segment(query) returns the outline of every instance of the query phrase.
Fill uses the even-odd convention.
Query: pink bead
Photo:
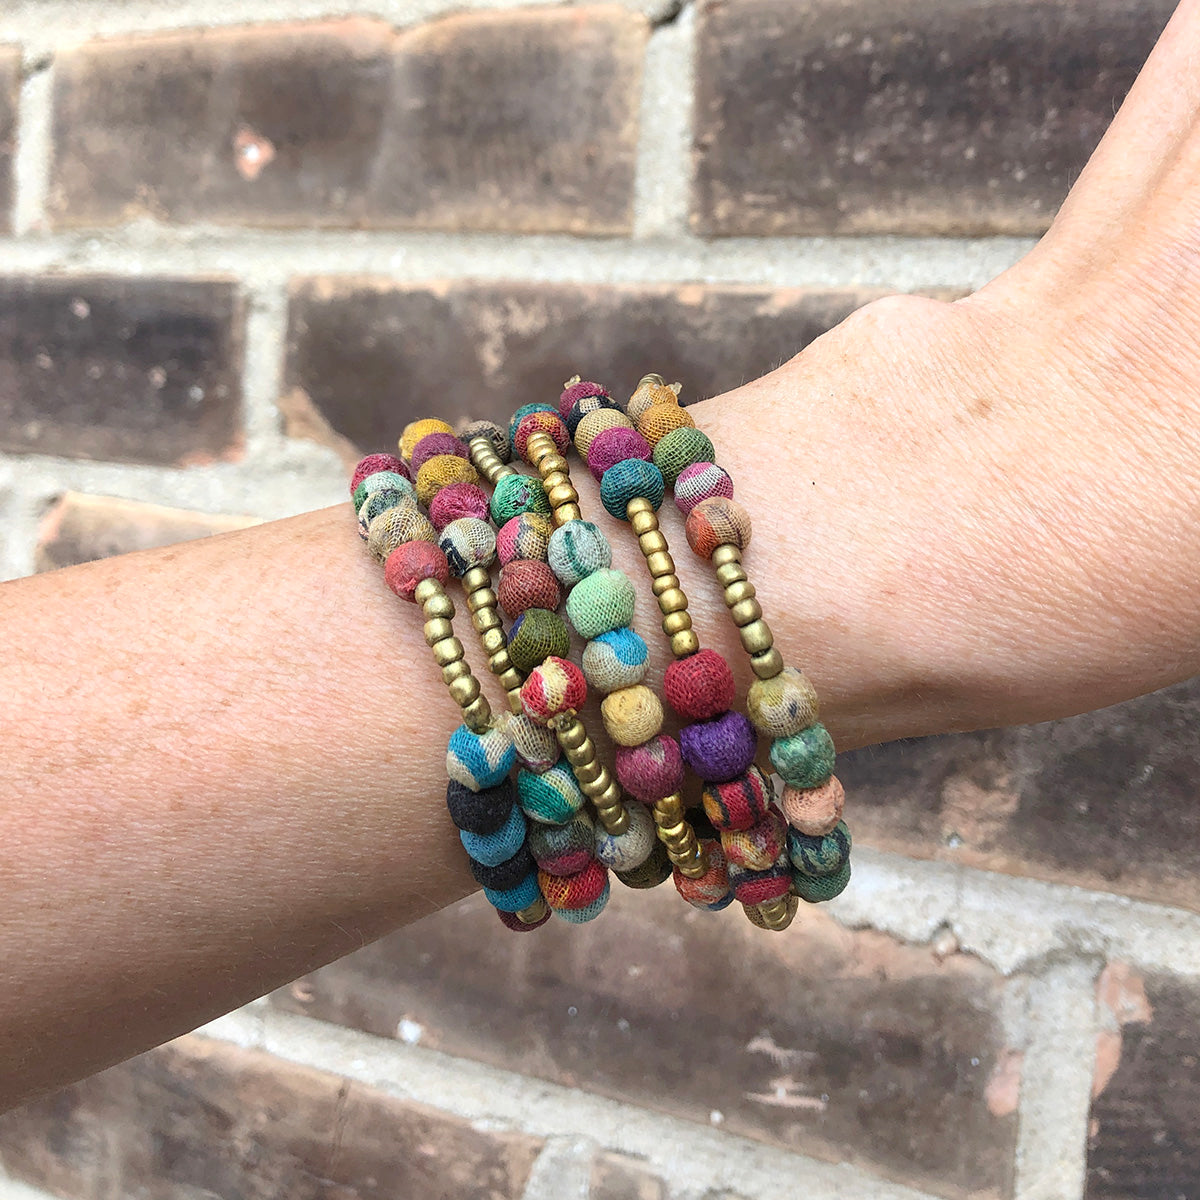
[[[545,411],[537,411],[528,414],[519,422],[514,432],[513,447],[516,454],[529,463],[527,452],[529,438],[535,433],[544,433],[550,436],[560,454],[565,454],[570,445],[570,437],[566,425],[561,417],[556,414]]]
[[[351,496],[362,481],[370,475],[382,471],[392,471],[407,479],[411,478],[407,465],[398,457],[384,453],[367,455],[358,463],[353,473],[350,486]]]
[[[444,586],[449,580],[449,566],[445,555],[438,546],[426,541],[410,541],[401,544],[390,553],[385,564],[385,582],[396,594],[411,602],[415,602],[415,592],[421,582],[429,578],[437,578]]]
[[[467,446],[453,434],[442,432],[434,432],[421,439],[414,448],[410,464],[410,468],[414,476],[428,459],[441,455],[451,455],[469,460],[469,452]]]
[[[570,661],[552,655],[530,673],[521,689],[520,696],[524,710],[531,719],[545,725],[556,716],[568,711],[580,709],[586,700],[587,690],[586,680],[580,668]]]
[[[698,462],[685,467],[677,477],[674,487],[675,504],[686,517],[699,502],[718,496],[732,500],[734,493],[732,479],[724,469],[710,462]]]
[[[617,746],[615,753],[615,768],[618,781],[628,793],[645,803],[652,803],[672,795],[682,787],[684,779],[684,765],[678,742],[670,736],[659,734],[647,742],[635,747]]]
[[[428,511],[431,522],[439,532],[453,520],[468,517],[489,520],[489,504],[487,495],[477,484],[456,483],[448,485],[437,492],[429,504]]]
[[[592,396],[601,396],[611,400],[611,394],[602,386],[594,382],[583,381],[565,388],[559,398],[559,411],[564,418],[570,413],[576,402],[584,398]]]
[[[670,707],[680,716],[688,720],[704,720],[718,716],[733,705],[736,695],[735,681],[728,663],[720,653],[710,649],[702,649],[696,653],[668,665],[664,677],[664,694]]]
[[[638,459],[649,462],[652,457],[652,448],[647,440],[634,429],[619,426],[607,429],[596,435],[588,447],[587,464],[592,475],[599,481],[609,467],[630,459]]]

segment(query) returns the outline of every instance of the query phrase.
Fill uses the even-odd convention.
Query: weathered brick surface
[[[1045,227],[1107,127],[1177,0],[973,0],[900,5],[883,0],[706,0],[701,8],[697,76],[694,227],[705,234],[903,233],[1037,233]]]
[[[55,86],[55,159],[51,191],[52,218],[61,226],[107,225],[145,214],[176,223],[199,220],[273,226],[398,226],[414,228],[620,232],[630,227],[641,58],[648,30],[645,19],[615,7],[450,16],[401,34],[370,20],[262,26],[90,43],[61,56]]]
[[[10,229],[13,179],[12,171],[16,142],[17,111],[21,73],[21,51],[16,47],[0,45],[0,230]]]
[[[54,502],[42,520],[35,552],[35,569],[40,572],[136,551],[173,544],[258,524],[258,518],[209,514],[110,497],[67,492]]]
[[[71,278],[0,278],[0,449],[94,459],[167,464],[196,464],[236,456],[240,451],[241,307],[233,285],[218,281],[99,277]]]
[[[850,289],[839,291],[713,287],[697,285],[616,287],[525,283],[452,283],[396,288],[383,281],[314,279],[301,282],[293,292],[284,405],[294,432],[306,434],[317,420],[352,447],[368,449],[390,444],[405,421],[436,411],[451,421],[469,415],[508,419],[517,397],[557,396],[564,381],[577,372],[601,379],[618,394],[629,395],[646,370],[657,370],[685,384],[684,400],[699,399],[734,387],[770,371],[877,293]]]
[[[1111,1019],[1098,1051],[1097,1095],[1092,1106],[1088,1156],[1087,1200],[1187,1200],[1200,1194],[1200,1016],[1200,982],[1161,974],[1144,979],[1115,963],[1102,975],[1099,1000]]]
[[[482,1131],[452,1116],[393,1098],[338,1077],[292,1065],[260,1053],[188,1037],[0,1118],[0,1162],[15,1177],[74,1200],[108,1200],[115,1197],[169,1200],[203,1196],[257,1200],[501,1200],[520,1197],[541,1142],[524,1134]]]
[[[628,1100],[820,1157],[850,1161],[949,1196],[1007,1196],[1015,1130],[1013,1062],[999,1016],[1004,984],[990,970],[962,954],[938,962],[928,949],[907,947],[878,934],[848,932],[810,908],[786,936],[765,937],[737,911],[714,916],[689,909],[670,888],[649,893],[615,892],[604,920],[579,928],[555,921],[534,936],[502,939],[479,895],[307,977],[273,999],[279,1005],[389,1036],[420,1037],[420,1044]]]
[[[1200,750],[1194,734],[1200,715],[1199,678],[1121,705],[1062,721],[1009,729],[893,743],[840,756],[839,773],[848,791],[848,814],[858,840],[920,857],[932,857],[1175,904],[1200,911]]]
[[[639,1163],[624,1156],[608,1153],[599,1153],[593,1161],[588,1200],[667,1200],[668,1194],[664,1181]]]

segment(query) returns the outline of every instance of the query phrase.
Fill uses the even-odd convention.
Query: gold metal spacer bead
[[[544,898],[539,897],[534,903],[516,913],[517,919],[524,924],[536,924],[546,916],[549,910],[548,906]]]
[[[499,675],[513,667],[508,652],[507,647],[503,647],[491,653],[488,663],[489,669],[494,675]]]
[[[772,648],[774,643],[772,632],[766,622],[760,618],[757,618],[739,629],[739,635],[744,649],[752,656],[764,653]]]
[[[564,470],[558,470],[545,473],[542,478],[543,487],[547,492],[553,488],[570,482],[570,476]]]
[[[472,675],[468,674],[452,681],[448,686],[451,697],[460,708],[465,708],[476,700],[480,698],[481,692],[479,681]]]
[[[595,786],[605,773],[604,765],[594,757],[588,761],[577,764],[572,763],[572,768],[581,789],[585,795],[589,795],[588,788]],[[570,762],[570,754],[567,761]]]
[[[636,536],[641,537],[659,530],[659,525],[657,514],[652,510],[636,512],[629,518],[632,530]]]
[[[598,811],[620,806],[623,798],[622,790],[619,784],[609,776],[607,785],[602,791],[591,797]]]
[[[795,896],[781,897],[752,906],[743,906],[749,920],[758,927],[772,931],[783,931],[791,924],[798,910],[798,902]]]
[[[484,566],[475,566],[468,569],[462,577],[462,585],[469,598],[469,602],[486,589],[490,590],[490,571]]]
[[[676,570],[675,564],[672,556],[668,550],[664,549],[644,555],[647,569],[653,579],[675,574]]]
[[[667,552],[669,545],[668,540],[659,528],[638,535],[639,547],[644,556],[649,559],[653,554]]]
[[[502,649],[507,649],[507,636],[498,623],[494,626],[480,631],[480,643],[485,653],[491,655]]]
[[[680,586],[680,582],[677,575],[671,573],[666,575],[657,576],[652,579],[652,592],[656,597],[667,591]]]
[[[688,606],[688,600],[686,595],[678,585],[658,593],[657,599],[660,610],[664,615],[685,611]]]
[[[732,584],[748,581],[748,575],[740,560],[720,565],[716,571],[717,578],[722,587],[727,588]]]
[[[551,455],[557,454],[557,447],[550,435],[539,430],[528,437],[526,448],[526,456],[535,466],[539,466],[541,461]]]
[[[654,373],[648,373],[641,378],[638,385],[638,389],[648,384],[660,386],[665,386],[665,380],[660,374]]]
[[[556,509],[566,504],[576,504],[579,499],[579,494],[572,484],[568,482],[551,488],[547,492],[547,498],[552,509]]]
[[[464,658],[465,650],[461,641],[451,633],[434,642],[431,648],[436,662],[439,667],[445,667]]]
[[[762,653],[752,654],[751,659],[751,666],[757,678],[763,680],[773,679],[784,670],[784,660],[778,649],[773,647]]]
[[[510,711],[515,715],[523,715],[524,709],[520,694],[520,686],[508,689],[507,700]]]
[[[654,516],[655,520],[655,525],[657,525],[657,518],[653,505],[649,499],[645,497],[635,497],[628,502],[626,509],[626,519],[632,522],[636,515],[642,513],[648,513]]]
[[[435,578],[426,578],[417,584],[414,594],[414,598],[417,604],[421,606],[426,616],[440,616],[451,617],[455,614],[453,602],[446,593],[440,581]],[[444,608],[447,604],[450,611],[436,611],[429,606]]]
[[[666,614],[663,618],[662,623],[663,631],[668,637],[672,637],[676,634],[690,630],[692,626],[691,615],[685,609]]]
[[[730,615],[735,624],[740,628],[748,627],[761,619],[762,615],[761,606],[756,598],[752,597],[736,603],[729,608]]]
[[[441,671],[444,683],[449,687],[454,681],[471,675],[471,668],[464,658],[444,665]]]
[[[570,503],[561,505],[553,510],[553,519],[556,525],[561,526],[573,521],[582,519],[582,512],[578,504]]]
[[[586,784],[580,779],[581,789],[588,798],[595,800],[603,796],[613,785],[613,781],[608,769],[601,763],[597,762],[593,764],[598,768],[594,779],[590,779]],[[579,778],[578,771],[575,777]]]
[[[683,818],[683,807],[681,794],[677,792],[655,802],[652,806],[652,810],[656,823],[662,823],[671,824]]]
[[[684,876],[690,878],[701,878],[709,871],[709,862],[705,850],[697,842],[694,854],[688,859],[675,864]]]
[[[541,458],[537,465],[543,479],[552,474],[558,474],[569,475],[570,467],[568,461],[551,443],[551,452]]]
[[[426,642],[431,648],[443,641],[454,636],[453,624],[448,618],[432,618],[424,623],[424,637]]]
[[[593,761],[596,755],[595,746],[590,736],[585,735],[582,740],[575,745],[567,745],[562,747],[570,763],[574,766],[581,767]]]
[[[566,750],[578,747],[587,739],[586,729],[577,717],[574,721],[560,725],[555,732],[558,741],[561,747]]]
[[[497,680],[501,687],[507,691],[514,691],[518,692],[523,681],[523,677],[517,669],[510,665],[507,669],[501,672],[493,672],[496,676]]]
[[[625,807],[619,804],[616,808],[608,810],[598,810],[597,814],[607,833],[614,836],[624,833],[629,827],[629,817]]]
[[[733,543],[727,543],[717,547],[713,552],[710,561],[718,569],[729,563],[741,563],[741,549]]]
[[[686,629],[670,635],[672,655],[677,659],[687,658],[699,652],[700,644],[698,636],[692,629]]]
[[[473,732],[482,733],[488,729],[492,720],[492,714],[490,706],[486,698],[482,695],[461,709],[464,722]]]
[[[753,584],[747,579],[732,581],[724,586],[724,601],[727,607],[731,608],[736,604],[748,599],[753,599],[756,595],[756,590]]]

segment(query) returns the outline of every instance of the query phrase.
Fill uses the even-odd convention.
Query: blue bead
[[[645,642],[632,628],[625,626],[608,632],[602,633],[592,640],[608,646],[617,660],[624,666],[635,666],[646,662],[648,655],[648,648]]]
[[[521,883],[512,888],[502,889],[484,888],[485,898],[497,909],[501,911],[515,913],[527,908],[541,897],[536,873],[529,873]]]
[[[471,858],[486,866],[496,866],[514,856],[524,844],[526,833],[526,824],[524,813],[515,805],[509,817],[501,828],[492,834],[482,835],[460,830],[460,838],[465,849]]]
[[[476,791],[495,786],[509,774],[515,762],[515,748],[510,737],[498,726],[478,735],[463,723],[452,734],[447,745],[447,772],[452,779],[456,779]]]
[[[637,497],[649,500],[654,510],[658,510],[664,497],[665,485],[661,471],[652,463],[636,459],[630,459],[613,465],[605,471],[601,481],[601,499],[607,511],[616,519],[626,520],[628,503]]]

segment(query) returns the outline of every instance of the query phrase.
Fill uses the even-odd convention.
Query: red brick
[[[242,350],[241,304],[231,283],[216,281],[98,277],[7,278],[0,279],[0,449],[80,458],[176,465],[203,463],[237,456],[241,450],[240,379]]]
[[[453,16],[398,34],[379,21],[355,20],[249,27],[90,43],[60,56],[55,83],[55,155],[50,208],[59,226],[111,225],[142,214],[173,222],[208,221],[273,226],[369,226],[438,229],[624,231],[630,226],[641,59],[648,30],[643,17],[612,7]]]
[[[517,1200],[542,1143],[524,1134],[482,1131],[453,1116],[397,1099],[339,1077],[292,1065],[262,1053],[186,1037],[0,1118],[0,1162],[15,1177],[74,1200],[107,1200],[115,1196],[170,1200],[201,1195],[263,1200]]]
[[[717,915],[690,910],[669,887],[646,894],[617,889],[602,920],[579,928],[554,920],[535,935],[503,938],[480,896],[370,946],[276,994],[274,1004],[388,1036],[419,1034],[422,1045],[659,1109],[710,1127],[715,1111],[723,1129],[833,1161],[846,1160],[949,1197],[1009,1195],[1016,1117],[1006,1106],[989,1105],[989,1081],[1014,1062],[1001,1027],[1004,982],[979,962],[957,953],[940,962],[929,949],[905,946],[878,934],[843,930],[809,907],[785,935],[766,935],[750,926],[739,910]]]
[[[1175,0],[954,0],[898,5],[881,0],[705,0],[700,11],[697,76],[694,228],[709,235],[864,233],[958,234],[1035,233],[1043,231],[1098,142],[1175,6]]]
[[[18,47],[0,46],[0,230],[8,230],[11,225],[10,217],[13,195],[13,160],[16,148],[18,106],[21,77],[21,53]]]
[[[644,371],[657,370],[685,383],[685,401],[725,391],[771,370],[878,293],[859,290],[824,291],[703,286],[594,286],[527,283],[434,283],[399,288],[383,280],[312,279],[297,284],[292,297],[284,406],[290,418],[289,431],[302,435],[321,425],[327,440],[347,455],[391,444],[405,421],[434,411],[450,420],[469,415],[508,419],[516,397],[556,396],[571,375],[600,373],[617,394],[630,395]]]
[[[858,840],[918,857],[938,859],[1164,902],[1200,911],[1200,806],[1196,801],[1200,756],[1194,733],[1200,711],[1200,680],[1192,680],[1121,705],[1065,720],[1010,729],[897,742],[839,756],[839,773],[847,788],[847,817]]]
[[[210,514],[109,497],[94,496],[68,492],[56,499],[42,520],[35,552],[35,569],[39,572],[240,529],[258,523],[259,518]]]

